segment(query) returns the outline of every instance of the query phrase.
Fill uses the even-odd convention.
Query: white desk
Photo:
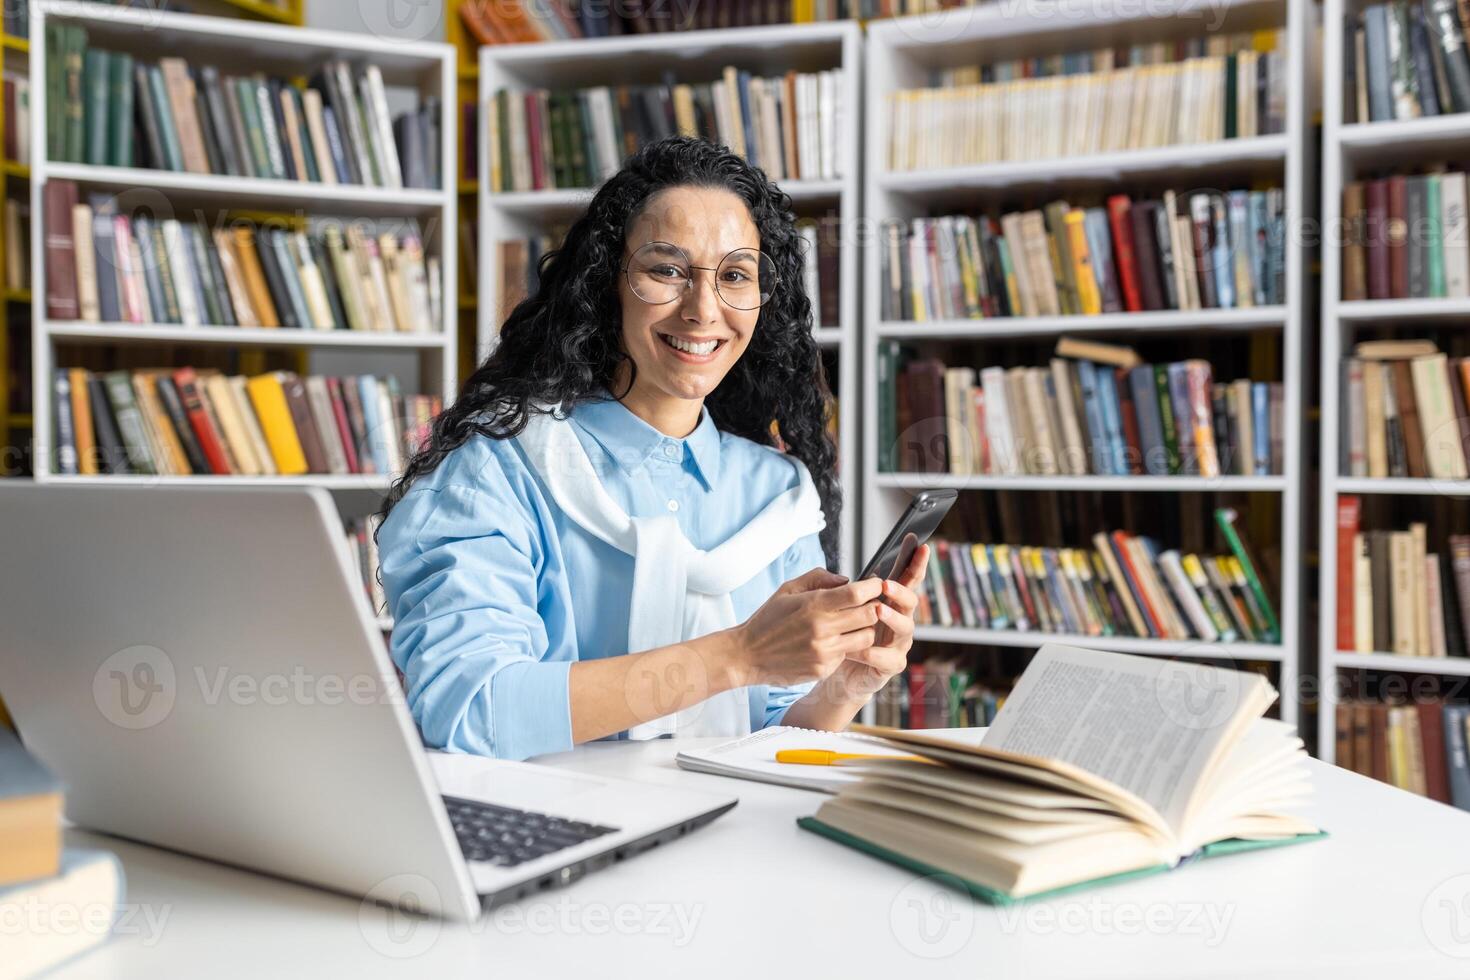
[[[589,772],[718,789],[741,797],[735,809],[688,837],[462,926],[417,919],[302,886],[88,833],[69,831],[69,844],[111,848],[125,863],[129,909],[120,936],[53,974],[56,980],[97,977],[371,977],[783,978],[907,980],[911,977],[1249,978],[1310,977],[1415,980],[1470,976],[1470,816],[1313,761],[1317,818],[1333,835],[1318,842],[1212,860],[1172,873],[1007,910],[989,906],[800,829],[793,820],[816,810],[822,794],[677,770],[672,741],[598,744],[538,761]]]

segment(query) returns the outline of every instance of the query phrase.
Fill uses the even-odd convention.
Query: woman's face
[[[672,187],[655,195],[631,226],[619,264],[626,267],[640,248],[653,241],[677,245],[699,269],[687,269],[693,278],[691,288],[677,292],[678,298],[661,306],[647,302],[631,289],[628,274],[618,276],[623,348],[637,367],[635,386],[645,398],[702,399],[712,393],[746,349],[756,325],[760,309],[736,309],[716,294],[714,271],[731,251],[760,249],[760,236],[742,199],[723,189]],[[711,352],[677,350],[670,340],[682,342],[686,346],[715,344]],[[739,282],[741,273],[731,264],[725,282]],[[649,265],[641,259],[635,269]],[[627,385],[621,376],[619,391]]]

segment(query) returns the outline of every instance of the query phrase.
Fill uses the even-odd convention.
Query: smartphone
[[[958,497],[955,489],[936,489],[921,491],[910,503],[858,577],[860,580],[875,576],[894,580],[906,569],[918,547],[929,539]]]

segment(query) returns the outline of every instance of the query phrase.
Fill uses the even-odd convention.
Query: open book
[[[881,760],[861,765],[862,777],[800,822],[801,826],[927,874],[948,873],[979,897],[1001,903],[1107,879],[1171,868],[1188,858],[1320,837],[1318,827],[1289,811],[1308,801],[1311,789],[1303,744],[1289,725],[1261,717],[1277,696],[1269,681],[1258,675],[1193,664],[1047,644],[1038,651],[979,746],[898,729],[854,727],[931,761]]]

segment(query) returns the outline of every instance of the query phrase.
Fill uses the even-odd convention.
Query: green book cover
[[[1222,507],[1215,510],[1215,519],[1235,557],[1241,565],[1251,592],[1255,597],[1267,622],[1266,642],[1276,643],[1281,641],[1281,629],[1274,608],[1267,595],[1260,574],[1235,526],[1237,513],[1234,508]]]
[[[301,90],[294,85],[285,85],[282,91],[287,93],[292,103],[296,118],[296,127],[306,170],[306,179],[313,182],[321,182],[320,169],[315,157],[315,150],[311,140]]]
[[[1427,243],[1426,269],[1428,280],[1428,296],[1436,298],[1446,297],[1446,289],[1441,192],[1441,174],[1430,174],[1425,176],[1425,219],[1423,236]]]
[[[1043,211],[1049,247],[1062,313],[1066,315],[1075,315],[1080,313],[1074,261],[1065,225],[1065,215],[1069,208],[1065,201],[1055,201],[1046,205]]]
[[[163,301],[163,310],[153,309],[155,318],[167,323],[182,323],[182,317],[172,270],[169,260],[169,254],[162,226],[157,223],[150,228],[151,259],[147,254],[142,255],[145,264],[151,262],[157,271],[160,295]]]
[[[83,27],[70,25],[63,28],[64,45],[63,60],[64,102],[63,106],[65,137],[64,159],[71,162],[84,162],[86,145],[84,107],[85,98],[84,85],[84,56],[87,40],[87,32]]]
[[[109,399],[113,409],[128,460],[135,472],[142,474],[153,474],[157,472],[144,430],[143,421],[135,400],[129,371],[117,370],[106,373],[103,377]]]
[[[273,175],[262,126],[255,91],[255,82],[248,78],[240,77],[234,79],[233,93],[244,124],[248,143],[248,150],[254,175],[269,177]]]
[[[65,136],[63,110],[65,105],[65,96],[63,82],[63,48],[62,25],[55,23],[46,23],[44,39],[46,65],[45,78],[46,131],[46,145],[47,159],[55,161],[65,161]]]
[[[203,307],[199,313],[206,323],[213,325],[224,325],[226,321],[219,299],[223,293],[224,285],[215,283],[206,251],[203,234],[197,225],[187,221],[181,223],[181,231],[190,252],[189,264],[196,279],[199,294]]]
[[[1224,115],[1224,138],[1236,138],[1239,134],[1238,130],[1237,73],[1237,56],[1234,52],[1226,56],[1225,69]]]
[[[897,432],[895,372],[897,368],[898,352],[898,340],[885,340],[880,347],[878,365],[878,377],[880,404],[880,443],[879,447],[880,471],[891,473],[896,471],[896,444]]]
[[[87,165],[100,166],[108,165],[109,113],[110,58],[108,52],[98,49],[88,49],[84,55],[83,71],[84,107],[84,139],[83,160]]]
[[[812,816],[797,818],[797,826],[925,876],[932,876],[949,886],[967,892],[976,898],[991,904],[1005,906],[1036,900],[1048,899],[1096,887],[1119,883],[1184,867],[1196,860],[1317,840],[1328,836],[1325,831],[1288,838],[1264,841],[1231,839],[1207,845],[1174,866],[1161,864],[1093,879],[1018,898],[1008,893],[958,876],[943,869],[903,855],[831,826]]]
[[[107,102],[110,108],[108,123],[107,150],[107,163],[113,166],[130,167],[134,166],[134,105],[133,58],[126,53],[114,52],[110,54]]]
[[[351,260],[347,254],[340,228],[330,226],[325,229],[324,236],[332,268],[344,306],[349,328],[362,331],[371,330],[372,326],[367,322],[359,301],[359,286]]]
[[[184,167],[177,126],[174,117],[161,70],[156,64],[147,68],[150,100],[153,104],[158,124],[160,138],[169,171],[184,171]]]
[[[510,191],[515,189],[511,169],[509,95],[508,89],[501,89],[496,93],[498,128],[498,154],[500,161],[500,187],[494,189],[498,191]]]
[[[1153,365],[1156,398],[1159,406],[1162,434],[1165,448],[1168,473],[1176,476],[1180,471],[1179,444],[1177,431],[1168,384],[1167,369],[1166,365]]]

